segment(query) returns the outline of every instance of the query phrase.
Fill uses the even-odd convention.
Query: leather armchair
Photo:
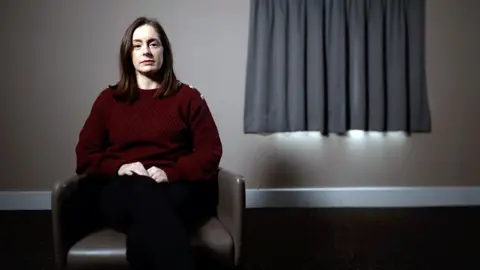
[[[67,208],[69,198],[73,196],[83,176],[76,176],[64,181],[55,183],[51,197],[55,262],[58,270],[71,269],[127,269],[128,265],[125,254],[126,250],[125,244],[126,238],[124,234],[103,227],[94,223],[95,219],[90,219],[79,224],[78,218],[75,222],[75,212]],[[242,231],[243,215],[245,207],[245,182],[242,176],[233,173],[220,167],[218,178],[219,198],[217,209],[217,217],[212,218],[204,224],[192,238],[192,248],[202,256],[208,256],[226,266],[233,268],[239,265],[240,261],[242,242]]]

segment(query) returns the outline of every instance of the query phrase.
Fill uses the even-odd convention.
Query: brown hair
[[[161,86],[154,94],[155,97],[163,97],[171,95],[178,91],[178,84],[176,76],[173,69],[173,54],[169,40],[162,26],[157,20],[144,17],[139,17],[128,27],[123,36],[120,48],[120,80],[115,86],[109,86],[116,90],[114,95],[115,97],[125,101],[132,102],[138,97],[139,91],[136,78],[135,69],[132,60],[132,42],[133,32],[139,27],[145,25],[150,25],[155,29],[159,36],[163,49],[163,61],[162,66],[155,76],[161,84]]]

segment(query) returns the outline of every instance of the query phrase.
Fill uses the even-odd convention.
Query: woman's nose
[[[145,54],[150,54],[150,50],[149,46],[143,46],[142,49],[142,53]]]

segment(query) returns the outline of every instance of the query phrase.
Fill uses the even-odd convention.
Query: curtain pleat
[[[424,61],[424,27],[425,5],[424,0],[251,0],[244,120],[244,133],[265,133],[303,131],[315,131],[341,133],[352,130],[428,132],[431,128],[427,94]]]

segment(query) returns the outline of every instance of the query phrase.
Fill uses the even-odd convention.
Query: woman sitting
[[[222,153],[222,145],[215,122],[203,96],[198,90],[179,81],[174,73],[172,50],[164,28],[155,20],[142,17],[135,20],[128,28],[123,37],[120,50],[121,77],[118,83],[102,91],[97,98],[81,131],[76,149],[77,159],[76,174],[87,174],[81,185],[89,187],[88,200],[95,203],[106,226],[125,233],[127,237],[127,259],[131,269],[194,269],[194,261],[191,254],[189,233],[197,228],[200,223],[215,213],[217,198],[217,172]]]

